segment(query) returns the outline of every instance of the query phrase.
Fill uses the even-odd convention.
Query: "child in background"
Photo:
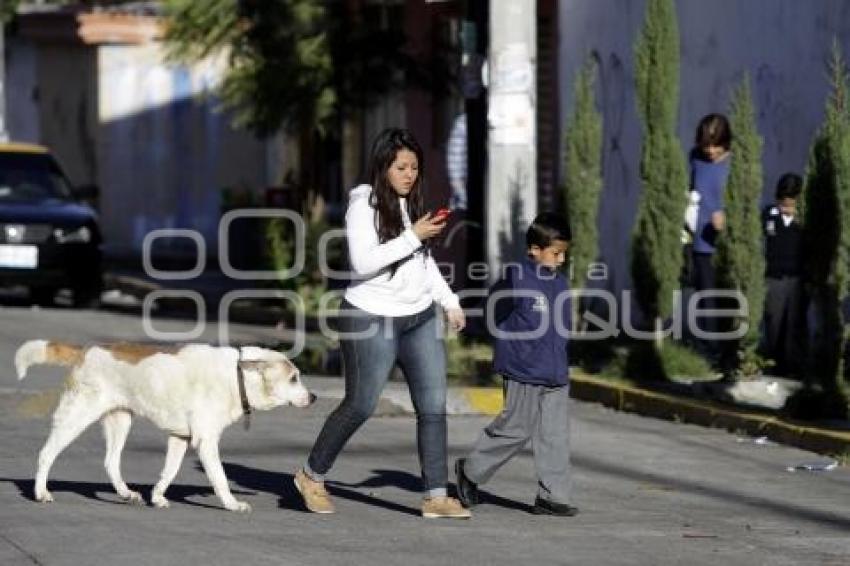
[[[775,371],[776,375],[798,376],[803,368],[804,352],[803,344],[806,333],[802,330],[805,324],[802,276],[802,229],[797,217],[797,201],[802,191],[802,178],[794,173],[787,173],[778,180],[775,195],[775,204],[766,207],[761,215],[765,245],[767,294],[765,302],[764,323],[765,354],[776,362]]]
[[[730,168],[732,132],[727,118],[720,114],[709,114],[701,119],[695,134],[695,144],[690,157],[692,195],[698,205],[694,228],[692,254],[693,274],[693,285],[696,292],[716,289],[716,277],[713,260],[716,238],[725,229],[724,194]],[[723,369],[720,347],[714,339],[703,339],[698,342],[704,354],[717,369]],[[705,317],[699,330],[712,333],[717,332],[717,322],[715,318]],[[700,309],[714,309],[716,301],[712,298],[702,298]]]

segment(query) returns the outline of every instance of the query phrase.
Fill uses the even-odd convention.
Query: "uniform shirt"
[[[796,217],[784,217],[777,206],[769,205],[762,211],[762,225],[765,242],[766,277],[779,278],[786,276],[799,276],[802,272],[802,229]]]
[[[532,385],[561,386],[568,384],[569,373],[566,329],[571,329],[571,302],[567,293],[569,284],[564,276],[552,270],[526,259],[518,264],[510,264],[502,280],[493,287],[490,294],[488,308],[492,308],[498,332],[494,335],[493,370],[508,379]]]

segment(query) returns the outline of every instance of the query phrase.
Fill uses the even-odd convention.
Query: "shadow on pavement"
[[[110,483],[83,482],[71,481],[49,481],[48,488],[51,493],[74,493],[93,500],[118,505],[128,505],[120,499]],[[166,493],[166,497],[172,504],[176,503],[211,509],[221,509],[222,507],[218,501],[214,504],[201,503],[189,500],[190,497],[207,497],[214,496],[213,488],[206,486],[182,485],[171,485]],[[20,495],[29,500],[35,502],[33,495],[34,489],[34,479],[25,479],[0,478],[0,483],[13,483],[19,491]],[[153,485],[129,485],[130,489],[139,491],[145,499],[147,505],[150,506],[149,499]],[[247,495],[248,492],[233,490],[234,495]],[[110,497],[102,497],[106,494]]]
[[[48,486],[49,491],[54,494],[65,492],[75,493],[83,496],[87,498],[107,503],[118,504],[124,504],[123,502],[104,498],[99,495],[108,493],[115,494],[114,489],[111,484],[105,483],[82,482],[66,481],[49,481]],[[20,495],[29,500],[35,502],[34,495],[34,480],[30,479],[22,479],[0,478],[0,483],[11,483],[15,485],[19,491]]]
[[[480,504],[486,504],[493,505],[508,509],[531,513],[533,507],[532,505],[495,495],[484,490],[479,489],[479,496]]]
[[[337,482],[332,485],[354,488],[370,488],[393,487],[408,491],[417,493],[421,491],[421,481],[419,477],[404,471],[377,469],[372,471],[373,476],[355,484],[345,484]],[[527,512],[531,512],[532,506],[480,490],[481,504],[488,504],[510,509]],[[449,487],[454,488],[453,484]]]
[[[307,512],[301,497],[293,483],[294,476],[290,473],[271,472],[237,464],[224,463],[224,468],[229,480],[234,483],[244,488],[269,493],[279,497],[279,507]],[[420,510],[355,491],[345,484],[329,481],[326,485],[331,495],[337,498],[345,499],[410,515],[419,516]]]
[[[573,457],[573,464],[576,468],[595,473],[632,481],[661,484],[694,495],[715,499],[762,510],[766,510],[798,520],[803,520],[838,529],[845,532],[850,531],[850,516],[844,516],[788,502],[773,500],[763,496],[750,494],[742,490],[725,489],[702,482],[687,480],[683,478],[650,473],[587,457]]]
[[[421,483],[420,478],[409,473],[397,470],[376,469],[371,471],[374,475],[356,484],[348,484],[336,481],[334,485],[355,488],[370,488],[393,487],[412,492],[421,492]]]

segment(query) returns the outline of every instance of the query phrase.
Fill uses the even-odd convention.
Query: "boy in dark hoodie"
[[[502,279],[490,291],[487,308],[492,314],[487,318],[494,340],[493,369],[504,378],[504,408],[491,424],[485,428],[469,455],[455,463],[459,499],[464,506],[472,508],[478,501],[478,486],[488,481],[497,470],[532,440],[538,490],[532,513],[573,517],[578,511],[571,503],[571,478],[569,448],[569,405],[567,332],[570,328],[571,314],[567,279],[556,270],[565,262],[571,235],[568,222],[557,214],[543,213],[535,218],[526,235],[528,258],[521,263],[507,266]]]

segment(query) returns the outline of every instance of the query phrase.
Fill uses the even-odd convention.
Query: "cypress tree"
[[[656,344],[660,348],[660,329],[662,320],[671,314],[673,303],[673,292],[677,290],[682,261],[682,245],[680,240],[686,196],[687,178],[681,146],[675,132],[678,112],[679,80],[679,36],[673,0],[648,0],[645,22],[635,47],[635,70],[638,111],[643,127],[643,140],[640,164],[640,177],[643,189],[632,243],[631,270],[636,299],[647,319],[655,321],[655,327],[659,334]]]
[[[844,354],[849,337],[842,317],[841,300],[850,292],[850,110],[848,106],[848,76],[838,45],[834,42],[830,66],[832,92],[827,102],[824,123],[815,138],[808,163],[804,196],[805,214],[804,234],[809,275],[818,320],[808,383],[822,395],[823,413],[835,416],[846,416],[848,411],[848,394],[846,384]]]
[[[598,255],[598,241],[597,218],[602,183],[601,166],[602,134],[602,118],[596,107],[594,93],[595,71],[592,61],[588,61],[577,75],[574,93],[574,104],[565,135],[565,175],[564,188],[566,196],[567,213],[574,234],[578,234],[571,246],[571,256],[575,288],[584,287],[588,266]]]
[[[719,287],[738,291],[746,301],[749,316],[732,320],[733,330],[744,324],[748,324],[748,332],[736,345],[737,375],[752,374],[759,369],[761,361],[756,352],[759,339],[759,325],[763,310],[765,295],[765,263],[762,247],[760,204],[763,181],[761,161],[763,142],[757,130],[749,77],[745,77],[733,94],[730,111],[731,128],[735,135],[731,146],[732,160],[724,200],[726,216],[726,226],[718,240],[716,259]]]

